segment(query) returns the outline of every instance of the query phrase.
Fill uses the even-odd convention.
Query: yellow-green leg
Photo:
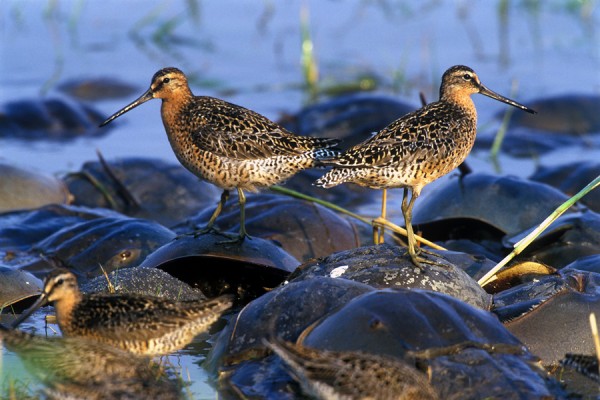
[[[251,238],[247,233],[245,227],[245,210],[246,198],[244,193],[242,189],[237,188],[238,194],[238,200],[240,211],[240,225],[239,234],[230,240],[225,240],[217,243],[221,244],[231,244],[240,243],[246,238]]]
[[[408,252],[411,259],[416,266],[422,269],[422,265],[420,263],[421,260],[416,251],[416,241],[413,230],[412,225],[412,208],[414,204],[415,199],[419,196],[411,189],[411,198],[409,203],[408,198],[409,188],[404,188],[403,198],[402,203],[402,210],[405,221],[406,228],[407,232]]]
[[[411,199],[408,201],[409,188],[404,188],[404,191],[402,205],[402,211],[404,216],[407,234],[408,250],[409,255],[414,265],[423,271],[422,263],[444,267],[448,265],[419,256],[421,252],[435,256],[440,257],[438,254],[420,249],[417,246],[412,224],[412,211],[415,200],[419,197],[419,193],[414,191],[414,189],[410,188]]]
[[[249,236],[246,231],[245,226],[245,210],[246,198],[242,189],[238,188],[237,187],[238,193],[238,198],[240,210],[240,222],[239,239],[240,241]]]
[[[208,222],[206,227],[204,228],[207,232],[208,231],[212,230],[217,217],[219,216],[223,209],[229,197],[229,190],[224,190],[221,195],[221,197],[216,209],[215,210],[212,215]]]
[[[380,225],[375,225],[374,223],[373,230],[373,238],[374,244],[383,244],[385,240],[385,230],[384,226]],[[387,209],[387,189],[383,189],[382,194],[382,200],[381,213],[380,217],[373,222],[377,222],[378,219],[384,220],[386,219]]]
[[[229,197],[229,190],[224,190],[221,195],[221,197],[216,209],[211,216],[207,224],[204,228],[198,229],[192,232],[180,235],[181,236],[192,236],[197,237],[212,231],[216,231],[217,230],[213,227],[216,220],[222,211]]]

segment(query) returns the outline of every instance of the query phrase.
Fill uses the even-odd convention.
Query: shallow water
[[[302,84],[300,57],[300,13],[303,3],[310,12],[311,30],[322,83],[327,84],[352,82],[360,74],[370,74],[380,81],[377,93],[394,95],[410,103],[418,104],[418,92],[422,90],[430,100],[436,97],[442,72],[449,66],[460,63],[473,67],[488,87],[526,103],[526,99],[568,92],[597,94],[600,90],[600,41],[594,27],[598,26],[599,14],[595,8],[588,17],[584,7],[572,10],[562,2],[545,2],[528,7],[519,2],[509,2],[506,26],[498,10],[500,2],[434,1],[419,3],[395,1],[372,2],[357,0],[341,3],[334,1],[246,1],[202,2],[192,0],[136,1],[4,1],[0,5],[2,42],[1,46],[0,103],[25,98],[57,95],[56,84],[72,78],[111,77],[135,84],[141,93],[146,90],[155,71],[164,66],[177,66],[193,77],[192,88],[198,94],[216,95],[274,118],[299,109],[308,96],[297,88]],[[84,161],[96,158],[97,148],[108,158],[137,155],[157,156],[174,160],[160,121],[159,101],[153,101],[122,117],[109,135],[96,139],[82,139],[69,144],[27,143],[0,139],[2,160],[53,172],[77,169]],[[482,124],[507,106],[480,96],[475,96]],[[109,115],[136,97],[98,102],[95,106]],[[518,93],[511,94],[511,82],[518,79]]]
[[[298,110],[307,100],[300,62],[301,29],[300,15],[303,5],[310,13],[310,29],[323,85],[354,83],[361,74],[376,77],[376,93],[396,96],[404,101],[418,105],[418,91],[423,91],[430,100],[436,98],[442,72],[454,63],[472,66],[489,88],[527,104],[528,99],[566,93],[598,94],[600,90],[600,42],[597,30],[600,14],[592,1],[570,2],[502,2],[437,1],[415,2],[388,0],[376,2],[363,0],[339,1],[306,0],[222,1],[176,0],[151,1],[81,0],[66,1],[4,0],[0,4],[0,102],[59,95],[56,85],[72,78],[112,77],[136,85],[139,93],[128,98],[95,102],[94,106],[109,116],[146,90],[155,71],[166,66],[177,66],[191,76],[191,87],[196,94],[213,95],[255,110],[273,119]],[[0,138],[0,160],[58,174],[78,169],[83,162],[96,158],[96,148],[108,159],[127,156],[159,157],[176,162],[160,121],[158,100],[138,108],[116,121],[111,132],[102,138],[84,138],[66,143],[23,142]],[[501,171],[527,177],[538,163],[565,163],[573,160],[598,159],[597,148],[559,150],[537,160],[500,157]],[[204,356],[180,352],[171,363],[184,366],[184,381],[190,373],[192,398],[216,398],[199,364]],[[506,105],[475,95],[481,125],[493,130],[492,116]],[[474,153],[469,160],[474,170],[494,171],[486,153]],[[8,371],[19,365],[10,354],[3,353],[2,385],[6,384]],[[516,93],[511,90],[512,81],[519,81]],[[500,13],[502,4],[508,4],[507,14]],[[38,312],[35,327],[43,326]],[[399,192],[391,200],[399,201]]]
[[[184,398],[199,399],[215,399],[214,390],[210,385],[208,376],[200,366],[204,360],[209,348],[207,342],[209,334],[201,334],[184,349],[163,357],[157,357],[153,360],[168,370],[173,379],[180,380],[184,385],[183,392]],[[0,368],[0,398],[4,398],[10,384],[19,389],[25,388],[28,394],[42,389],[41,385],[33,379],[15,354],[2,349]],[[36,312],[28,321],[22,324],[20,328],[39,335],[50,337],[60,335],[58,325],[45,323],[45,316],[53,313],[52,308],[46,307]]]

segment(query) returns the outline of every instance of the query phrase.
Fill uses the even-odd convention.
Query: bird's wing
[[[155,337],[157,332],[174,329],[188,323],[190,318],[186,318],[186,313],[163,299],[148,299],[137,297],[121,295],[117,296],[91,296],[85,299],[81,306],[84,311],[79,315],[74,316],[73,322],[79,330],[92,331],[107,339],[120,340],[124,338],[135,340],[142,340]],[[157,303],[165,303],[157,309]]]
[[[374,168],[383,168],[418,162],[432,155],[434,149],[443,133],[448,130],[450,126],[445,126],[446,121],[435,117],[435,102],[431,105],[406,115],[390,124],[368,140],[349,149],[338,157],[324,161],[326,164],[342,168],[348,167],[353,168],[367,167]]]
[[[263,116],[251,110],[213,98],[205,98],[207,103],[193,111],[197,116],[195,126],[191,134],[193,143],[202,150],[207,151],[219,156],[242,160],[266,158],[275,156],[298,155],[317,147],[332,147],[318,142],[322,141],[327,144],[328,140],[316,139],[295,135]]]

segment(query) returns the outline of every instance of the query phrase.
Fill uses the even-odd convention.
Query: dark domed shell
[[[442,239],[439,230],[443,222],[453,227],[442,230],[446,232],[458,229],[472,221],[477,221],[491,226],[504,234],[513,235],[541,223],[551,212],[568,199],[563,193],[547,185],[514,177],[471,173],[462,178],[450,179],[443,185],[428,193],[416,202],[413,218],[413,225],[422,230],[424,236],[432,240]]]
[[[279,285],[300,262],[272,242],[258,238],[247,238],[241,242],[227,243],[232,238],[216,233],[208,233],[197,236],[189,235],[181,236],[164,245],[148,256],[139,267],[158,268],[202,291],[208,297],[214,297],[222,293],[234,293],[241,299],[247,301],[254,298]]]

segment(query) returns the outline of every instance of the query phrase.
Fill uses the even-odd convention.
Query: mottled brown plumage
[[[431,262],[418,256],[411,224],[412,205],[424,186],[450,172],[464,161],[471,150],[476,137],[477,117],[475,106],[470,96],[477,92],[532,113],[531,109],[499,95],[485,87],[471,68],[459,65],[450,68],[443,75],[440,90],[440,100],[430,104],[393,122],[368,140],[351,148],[344,153],[323,162],[335,168],[316,181],[316,185],[328,188],[347,182],[353,183],[372,188],[404,188],[403,211],[408,237],[408,250],[413,262],[420,267],[420,262]],[[408,189],[413,193],[408,203]]]
[[[14,322],[13,327],[17,326],[39,307],[49,302],[54,303],[58,323],[63,335],[73,337],[78,336],[91,338],[123,349],[136,354],[151,355],[163,355],[182,348],[193,340],[196,335],[207,330],[212,324],[220,318],[221,314],[232,306],[232,296],[226,295],[210,300],[200,300],[176,302],[161,298],[131,294],[97,294],[85,295],[80,292],[75,275],[66,269],[59,268],[50,273],[45,280],[43,293],[37,301]]]
[[[180,385],[169,380],[164,372],[151,364],[146,357],[133,357],[125,351],[88,338],[78,337],[49,337],[33,335],[19,330],[8,330],[0,324],[0,342],[10,351],[18,355],[29,372],[44,385],[49,398],[90,399],[137,399],[141,396],[154,399],[181,399]]]
[[[277,340],[266,343],[284,362],[305,393],[316,398],[333,400],[342,399],[352,400],[356,399],[403,400],[429,400],[438,399],[438,396],[428,381],[426,375],[401,360],[362,352],[343,352],[320,350],[310,348],[297,344]]]
[[[258,113],[213,97],[193,95],[183,72],[175,68],[164,68],[153,76],[150,89],[139,98],[103,122],[102,126],[141,104],[154,98],[162,99],[161,115],[168,138],[175,154],[182,165],[199,177],[218,186],[224,190],[219,206],[208,223],[208,229],[212,226],[227,199],[230,190],[238,189],[241,217],[240,238],[246,237],[244,211],[245,199],[243,191],[253,191],[280,183],[300,171],[314,166],[316,159],[334,155],[334,151],[326,150],[338,144],[337,140],[297,136]]]

